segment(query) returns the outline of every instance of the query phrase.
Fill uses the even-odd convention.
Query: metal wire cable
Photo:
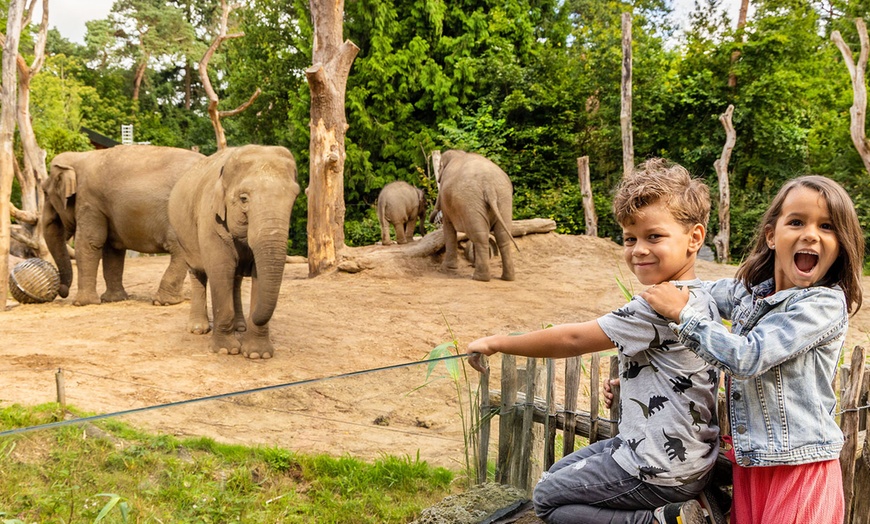
[[[57,428],[105,419],[150,411],[160,409],[179,406],[207,401],[220,400],[243,395],[283,389],[290,387],[312,384],[336,379],[353,377],[378,372],[399,369],[424,364],[429,365],[433,363],[458,359],[467,357],[466,353],[449,356],[356,371],[335,375],[266,386],[201,397],[179,401],[143,407],[73,419],[8,430],[0,432],[0,437],[26,433],[39,430]]]

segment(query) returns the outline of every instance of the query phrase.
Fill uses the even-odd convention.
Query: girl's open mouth
[[[810,273],[815,267],[818,264],[819,258],[818,254],[810,252],[802,252],[795,253],[794,260],[795,264],[798,270],[803,273]]]

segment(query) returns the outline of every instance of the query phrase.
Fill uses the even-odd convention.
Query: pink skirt
[[[730,524],[766,524],[819,523],[842,524],[844,517],[844,500],[841,469],[839,459],[793,466],[743,467],[734,463],[734,450],[730,449],[726,454],[732,463],[733,481],[733,500]]]

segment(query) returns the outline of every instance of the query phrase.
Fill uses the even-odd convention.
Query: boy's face
[[[813,189],[805,187],[796,187],[787,194],[783,202],[781,213],[774,228],[766,230],[766,239],[769,247],[775,252],[774,275],[776,291],[796,287],[810,287],[823,279],[839,255],[839,243],[827,202],[823,196]]]
[[[623,225],[624,257],[628,266],[642,284],[652,285],[671,280],[687,280],[695,278],[694,266],[696,254],[702,245],[705,234],[704,225],[698,224],[687,229],[685,225],[677,221],[663,202],[656,202],[640,209],[631,222]]]

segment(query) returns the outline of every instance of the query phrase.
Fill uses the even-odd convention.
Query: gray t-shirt
[[[636,296],[625,306],[598,319],[599,325],[618,349],[621,385],[620,398],[619,444],[613,453],[613,458],[623,469],[645,482],[658,485],[677,486],[695,481],[712,468],[718,455],[719,431],[716,409],[720,373],[679,342],[669,326],[669,321],[656,313],[642,297]],[[700,280],[674,281],[678,287],[688,286],[690,290],[690,303],[696,311],[706,312],[713,321],[722,321],[712,297],[702,289]]]

